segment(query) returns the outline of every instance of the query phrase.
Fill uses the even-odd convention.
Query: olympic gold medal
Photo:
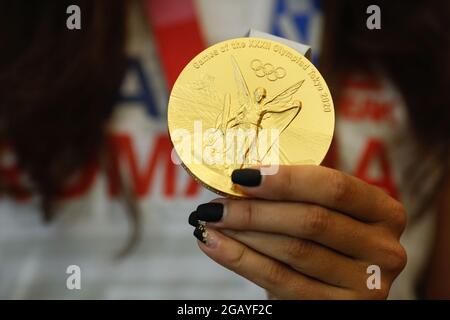
[[[237,197],[245,196],[232,184],[231,175],[234,169],[260,166],[262,174],[276,174],[279,165],[321,164],[330,146],[334,129],[334,109],[331,95],[326,83],[314,65],[297,51],[283,44],[270,40],[255,38],[238,38],[215,44],[202,52],[186,65],[175,83],[170,96],[168,110],[168,129],[175,150],[182,165],[199,181],[207,188],[220,194]]]

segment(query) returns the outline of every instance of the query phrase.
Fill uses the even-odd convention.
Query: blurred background
[[[0,299],[253,299],[266,298],[263,290],[214,263],[199,250],[186,219],[199,204],[217,197],[196,183],[182,168],[171,162],[171,143],[167,135],[166,111],[169,92],[182,67],[207,46],[223,40],[243,36],[252,28],[311,45],[313,54],[312,59],[332,87],[339,116],[336,129],[337,138],[326,163],[377,185],[405,203],[417,222],[409,226],[403,241],[410,257],[409,265],[392,290],[393,297],[404,299],[418,298],[417,290],[431,251],[436,221],[431,211],[445,174],[444,160],[448,153],[448,86],[449,64],[444,57],[449,50],[446,1],[396,3],[378,1],[381,12],[381,31],[367,28],[369,2],[301,0],[140,0],[44,1],[0,0]],[[81,271],[81,290],[69,290],[66,285],[69,265],[79,266]],[[67,19],[73,15],[65,10],[75,3],[81,11],[81,29],[68,30]]]

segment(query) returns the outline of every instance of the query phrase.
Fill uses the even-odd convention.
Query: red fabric
[[[195,5],[193,0],[146,0],[145,5],[148,21],[154,37],[169,91],[171,89],[179,74],[188,62],[205,48],[205,43],[197,17]]]

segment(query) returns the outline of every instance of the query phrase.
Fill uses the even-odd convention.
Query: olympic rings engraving
[[[253,59],[250,64],[251,68],[255,73],[256,76],[262,78],[262,77],[266,77],[269,81],[276,81],[276,80],[284,78],[286,75],[286,71],[284,68],[280,67],[275,68],[272,64],[268,63],[263,63],[261,60],[257,59]]]

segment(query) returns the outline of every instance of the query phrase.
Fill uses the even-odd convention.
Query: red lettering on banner
[[[398,198],[398,193],[392,177],[391,170],[388,160],[386,150],[384,146],[380,141],[375,139],[368,140],[368,142],[357,167],[356,171],[355,176],[371,184],[375,185],[384,189],[394,198]],[[374,178],[369,176],[369,170],[374,161],[378,161],[381,171],[380,177]]]
[[[133,142],[129,135],[121,134],[115,134],[110,137],[110,164],[107,171],[109,179],[109,191],[110,195],[115,196],[119,194],[119,162],[122,166],[126,164],[129,175],[134,192],[138,197],[142,197],[151,192],[156,170],[159,163],[164,167],[164,194],[167,198],[175,196],[176,186],[176,166],[171,159],[172,145],[169,138],[166,134],[160,134],[155,138],[153,150],[150,154],[146,166],[139,171],[136,153],[133,146]],[[197,195],[199,191],[199,186],[191,177],[188,182],[187,188],[184,193],[185,196],[192,197]]]
[[[67,184],[60,193],[59,198],[62,200],[67,200],[83,196],[92,186],[96,178],[99,167],[97,160],[95,160],[90,163],[78,173],[75,181]]]
[[[339,102],[339,114],[342,118],[353,121],[371,120],[375,122],[388,122],[393,125],[395,124],[394,112],[394,108],[397,102],[393,98],[387,97],[383,93],[384,89],[385,89],[380,79],[375,76],[369,76],[360,77],[352,75],[343,80],[343,85],[344,93]]]
[[[381,122],[385,121],[394,124],[394,119],[393,115],[394,105],[392,101],[378,101],[372,98],[359,99],[353,95],[348,94],[342,98],[339,107],[339,112],[342,117],[349,120],[356,121],[360,121],[365,119],[369,119],[375,122]]]
[[[164,170],[163,195],[166,197],[174,197],[176,194],[176,186],[177,182],[176,177],[177,167],[171,160],[172,145],[169,138],[166,134],[161,134],[155,137],[154,142],[154,146],[148,157],[144,167],[140,168],[137,160],[137,156],[133,141],[129,135],[125,134],[113,134],[108,137],[108,164],[106,170],[108,181],[108,194],[113,197],[120,195],[119,164],[126,169],[125,173],[129,179],[134,191],[138,197],[143,197],[148,195],[154,183],[155,173],[161,165]],[[100,168],[98,158],[90,163],[77,174],[74,180],[69,182],[58,194],[59,199],[63,201],[83,196],[87,192],[91,189],[95,181]],[[16,201],[24,202],[30,199],[32,195],[31,191],[23,186],[22,177],[22,173],[15,161],[7,165],[0,161],[0,190],[4,188]],[[200,191],[200,185],[189,175],[186,187],[182,191],[182,195],[186,197],[196,197]],[[13,152],[5,146],[0,146],[0,160],[2,160],[6,152]]]
[[[111,174],[109,183],[113,185],[108,189],[116,193],[119,189],[119,165],[127,164],[129,175],[134,192],[138,197],[142,197],[149,193],[153,184],[154,177],[158,162],[162,160],[165,165],[164,194],[169,197],[173,196],[175,192],[175,165],[170,159],[172,146],[167,135],[163,134],[156,136],[154,143],[154,149],[150,154],[146,165],[141,171],[138,167],[137,157],[134,148],[133,142],[129,135],[119,134],[115,134],[110,137],[110,150],[111,166],[109,172]]]

